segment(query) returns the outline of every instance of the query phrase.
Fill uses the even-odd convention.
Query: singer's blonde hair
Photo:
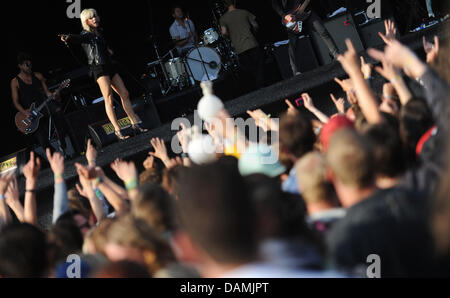
[[[80,17],[83,29],[89,32],[92,32],[92,28],[87,24],[87,20],[94,17],[98,17],[99,18],[97,11],[95,9],[89,8],[91,9],[85,9],[81,12]]]

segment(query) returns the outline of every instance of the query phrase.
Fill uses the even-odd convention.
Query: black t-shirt
[[[348,209],[345,217],[334,225],[327,235],[328,248],[333,262],[338,268],[351,271],[361,266],[369,266],[367,259],[370,255],[375,254],[381,257],[381,277],[428,277],[431,266],[432,252],[432,239],[428,227],[428,199],[421,194],[396,188],[398,189],[383,190],[378,192],[369,198]]]
[[[43,88],[42,83],[33,72],[32,77],[32,84],[27,84],[18,76],[16,77],[18,81],[19,87],[18,92],[19,90],[19,103],[23,108],[28,109],[34,102],[38,105],[44,102],[45,98],[45,92]]]

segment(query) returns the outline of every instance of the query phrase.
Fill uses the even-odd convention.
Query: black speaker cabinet
[[[345,41],[347,39],[351,40],[357,52],[360,52],[364,50],[364,47],[362,42],[358,31],[354,21],[350,13],[344,13],[333,17],[333,18],[324,21],[325,28],[327,29],[335,43],[340,53],[344,53],[347,49]],[[323,41],[317,32],[314,31],[313,36],[313,40],[318,58],[321,65],[325,65],[329,64],[333,61],[330,55],[328,48]]]
[[[98,147],[96,148],[102,148],[110,144],[117,139],[114,134],[114,128],[112,135],[107,133],[107,137],[102,135],[100,127],[107,125],[106,132],[110,133],[109,128],[112,126],[109,121],[106,114],[104,103],[97,103],[99,104],[92,105],[82,110],[73,113],[66,116],[66,120],[73,143],[74,149],[79,153],[84,152],[87,138],[92,137]],[[155,105],[151,97],[144,96],[133,101],[133,108],[142,121],[142,127],[149,129],[153,129],[161,126],[162,123]],[[121,119],[120,124],[126,127],[130,119],[124,119],[127,117],[120,104],[116,104],[116,115],[119,120]],[[124,131],[124,133],[132,133],[129,131]]]
[[[0,175],[4,175],[8,173],[15,173],[16,175],[20,175],[23,167],[28,161],[29,154],[29,150],[28,149],[24,149],[22,150],[7,156],[0,158]]]
[[[310,71],[316,69],[319,65],[311,40],[310,36],[303,35],[298,37],[296,49],[296,62],[298,71],[302,73]],[[289,53],[289,44],[280,44],[279,46],[275,46],[274,54],[281,74],[284,80],[293,77],[292,68],[290,64]]]

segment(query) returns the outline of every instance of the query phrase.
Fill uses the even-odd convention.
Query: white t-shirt
[[[194,48],[195,40],[195,27],[192,21],[190,20],[184,20],[185,26],[186,27],[184,27],[175,20],[173,24],[171,25],[170,30],[170,34],[173,40],[174,39],[184,39],[188,37],[190,32],[192,32],[192,36],[189,40],[189,42],[182,47],[177,47],[179,54],[189,49]]]

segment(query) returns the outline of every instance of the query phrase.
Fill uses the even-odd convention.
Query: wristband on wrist
[[[137,179],[136,178],[132,178],[132,179],[127,180],[125,184],[126,190],[129,191],[133,190],[137,188],[138,188],[139,184]]]
[[[28,189],[24,192],[35,193],[36,193],[36,190],[34,189]]]
[[[5,196],[6,195],[0,195],[0,201],[4,201],[6,199]]]
[[[393,84],[394,84],[402,79],[402,77],[397,75],[396,77],[395,75],[395,77],[391,79],[390,83]]]
[[[182,159],[188,159],[189,158],[189,154],[187,153],[182,153],[181,155]]]
[[[93,189],[95,194],[97,198],[102,199],[103,199],[103,194],[100,189],[99,189],[96,187]]]
[[[64,179],[63,176],[63,174],[55,174],[54,176],[54,180],[57,180],[61,178]]]
[[[97,188],[99,184],[103,182],[103,181],[101,177],[97,177],[94,181],[93,184],[94,188]]]
[[[89,165],[90,164],[92,164],[96,163],[96,159],[91,159],[93,160],[88,160]]]

